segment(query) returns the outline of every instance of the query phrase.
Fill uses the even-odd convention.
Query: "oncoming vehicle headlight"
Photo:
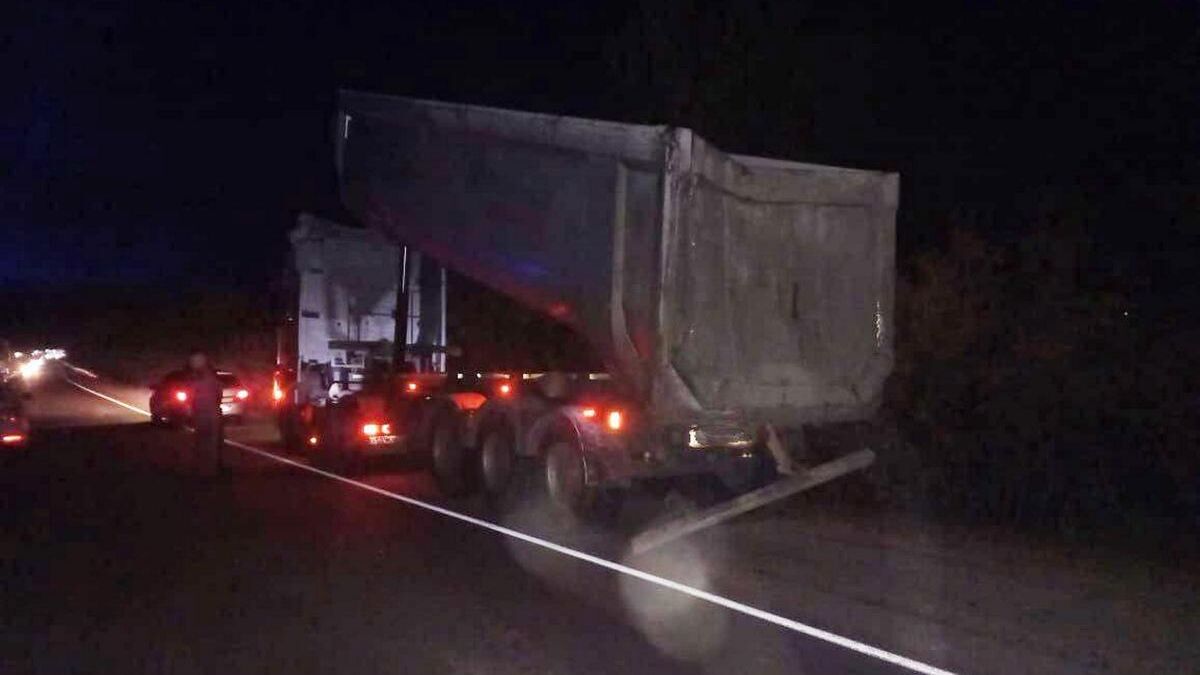
[[[42,372],[43,362],[41,359],[32,359],[20,365],[19,371],[23,378],[30,379],[36,377]]]

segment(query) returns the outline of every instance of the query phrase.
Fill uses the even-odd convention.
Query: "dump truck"
[[[321,382],[319,404],[361,392],[373,364],[411,363],[405,370],[445,371],[446,339],[445,307],[446,270],[434,261],[389,240],[379,232],[359,227],[350,227],[307,213],[301,213],[289,235],[291,255],[278,283],[280,306],[278,312],[276,362],[272,390],[280,433],[289,449],[300,450],[314,435],[311,404],[296,385],[304,368],[312,368]]]
[[[792,465],[787,441],[809,426],[869,419],[876,413],[892,363],[895,224],[899,182],[896,174],[725,153],[688,129],[609,122],[344,91],[334,119],[335,161],[343,204],[367,229],[572,329],[604,363],[604,372],[538,374],[497,367],[492,373],[401,372],[378,391],[369,416],[388,418],[405,445],[427,454],[438,481],[448,493],[480,490],[499,501],[516,489],[542,489],[555,509],[585,517],[641,482],[710,474],[739,492],[760,487],[782,472],[805,484],[804,468]],[[381,424],[353,414],[345,428]]]

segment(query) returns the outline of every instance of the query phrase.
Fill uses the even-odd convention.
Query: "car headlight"
[[[19,371],[22,376],[27,379],[33,378],[37,376],[41,373],[43,362],[39,359],[27,361],[19,366]]]

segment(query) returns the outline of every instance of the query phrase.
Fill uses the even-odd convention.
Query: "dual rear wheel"
[[[589,483],[588,466],[578,442],[567,438],[553,439],[537,460],[520,458],[516,454],[512,434],[501,426],[485,432],[480,445],[479,467],[481,484],[489,505],[502,510],[510,508],[517,502],[530,499],[541,501],[560,521],[570,524],[614,518],[619,509],[621,493]]]
[[[464,444],[462,424],[458,416],[450,411],[443,411],[435,417],[429,443],[429,456],[432,472],[439,487],[445,495],[453,497],[466,495],[474,491],[477,483],[473,462],[473,452]]]
[[[588,467],[581,449],[573,439],[555,438],[537,460],[522,458],[516,452],[514,435],[504,425],[492,425],[483,432],[477,449],[466,446],[461,417],[448,410],[438,414],[434,419],[428,435],[429,461],[433,476],[444,495],[458,498],[480,491],[490,507],[501,510],[511,509],[520,502],[531,499],[542,501],[563,520],[571,523],[615,517],[620,505],[620,492],[588,484]]]

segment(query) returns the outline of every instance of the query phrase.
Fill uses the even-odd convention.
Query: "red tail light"
[[[406,384],[406,388],[408,392],[416,392],[419,388],[417,383],[411,381]]]
[[[186,391],[181,390],[177,390],[174,395],[174,398],[179,402],[186,402],[188,399],[188,395]]]
[[[316,436],[310,436],[308,439],[308,444],[311,446],[316,446],[318,442],[318,437]]]
[[[11,444],[20,443],[25,440],[25,436],[20,434],[7,434],[0,437],[0,441],[6,444]]]
[[[240,400],[244,400],[248,398],[249,394],[248,390],[244,389],[239,389],[236,393],[236,398]]]
[[[362,425],[361,431],[364,436],[371,437],[382,435],[390,435],[392,432],[390,423],[368,422]]]
[[[499,386],[499,393],[503,396],[509,396],[512,392],[512,387],[509,383],[504,383]]]
[[[620,431],[624,428],[626,422],[623,411],[616,409],[610,409],[604,412],[602,417],[597,408],[591,407],[581,408],[580,413],[583,418],[593,421],[598,422],[602,419],[605,426],[608,430],[613,432]]]

